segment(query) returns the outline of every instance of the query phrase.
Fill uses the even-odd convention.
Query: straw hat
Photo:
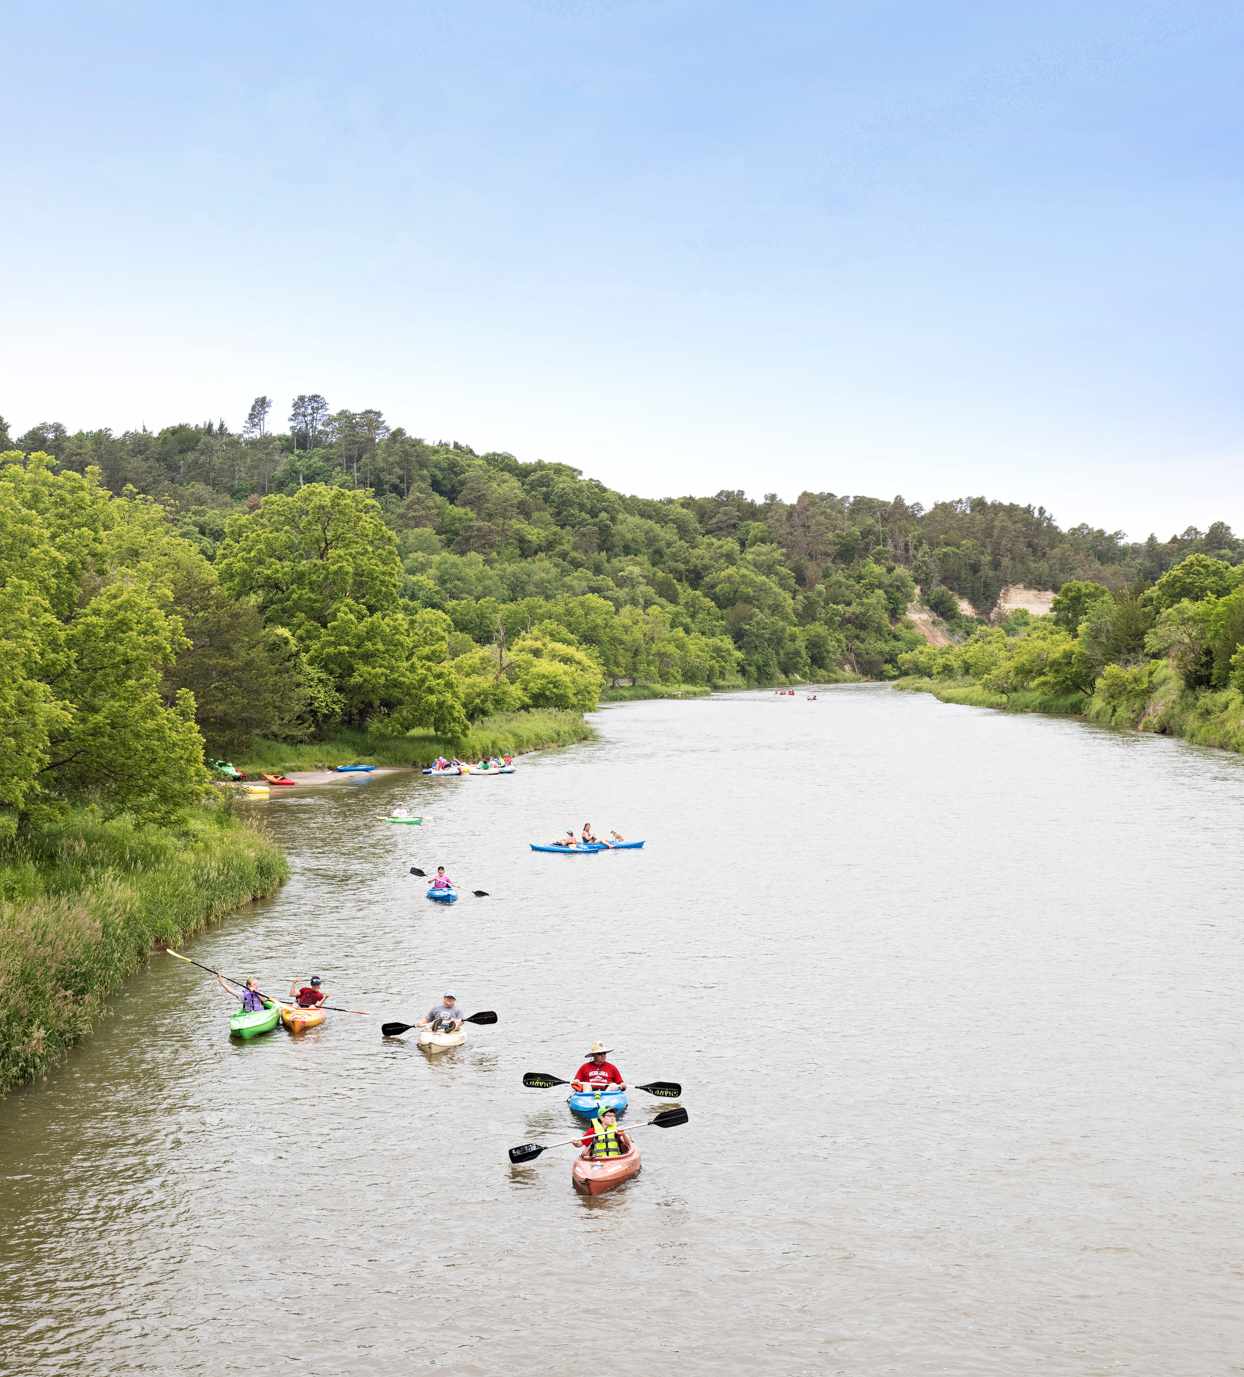
[[[608,1054],[613,1050],[607,1047],[602,1043],[596,1040],[592,1045],[588,1055],[590,1056],[600,1054]]]

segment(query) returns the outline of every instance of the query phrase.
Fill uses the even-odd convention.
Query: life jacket
[[[590,1147],[592,1159],[615,1159],[624,1156],[624,1151],[618,1137],[619,1131],[616,1126],[606,1126],[600,1118],[592,1119],[592,1128],[594,1135]]]
[[[263,1011],[266,1007],[261,996],[257,992],[244,989],[242,1000],[242,1012],[256,1012]]]

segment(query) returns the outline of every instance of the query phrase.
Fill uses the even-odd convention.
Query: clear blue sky
[[[922,500],[972,494],[1045,504],[1061,520],[1162,535],[1221,517],[1244,529],[1244,397],[1239,346],[1244,304],[1243,11],[1237,4],[1067,3],[732,3],[728,0],[289,4],[9,1],[0,17],[0,50],[10,79],[1,139],[7,196],[0,222],[0,410],[18,431],[41,419],[119,429],[220,415],[239,426],[252,396],[322,391],[333,407],[376,407],[414,433],[572,463],[620,488],[652,495],[738,487],[792,497],[804,488]]]

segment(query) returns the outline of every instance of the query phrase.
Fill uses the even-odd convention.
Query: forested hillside
[[[160,748],[179,769],[195,753],[180,724],[192,713],[211,751],[242,749],[253,736],[312,739],[346,726],[389,736],[427,727],[452,738],[481,716],[531,707],[581,710],[593,706],[605,685],[737,685],[850,673],[879,678],[897,675],[900,656],[920,646],[904,617],[917,589],[961,637],[972,628],[959,611],[959,596],[987,615],[1004,585],[1022,583],[1055,590],[1070,580],[1089,581],[1124,598],[1194,552],[1234,565],[1244,549],[1225,525],[1132,545],[1119,534],[1080,526],[1062,531],[1045,510],[977,498],[939,502],[927,510],[900,499],[803,492],[793,503],[771,494],[756,502],[732,490],[705,497],[649,499],[625,495],[562,465],[426,441],[390,425],[378,411],[332,411],[318,394],[295,398],[287,430],[272,425],[270,400],[260,397],[237,430],[224,423],[184,424],[153,432],[68,431],[48,422],[13,437],[0,420],[11,529],[5,587],[47,585],[46,614],[59,621],[55,647],[95,634],[120,641],[146,630],[134,649]],[[45,684],[30,697],[62,756],[85,718],[50,687],[58,649],[47,649],[46,638],[29,620],[2,633],[28,648],[28,682]],[[55,539],[53,509],[80,507],[93,533],[88,556]],[[22,520],[48,525],[51,565],[31,563]],[[105,677],[91,688],[104,715],[118,694]],[[85,620],[84,606],[97,607],[97,622]]]

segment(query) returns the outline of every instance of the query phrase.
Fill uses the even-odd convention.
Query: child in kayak
[[[599,1117],[592,1120],[592,1131],[577,1142],[579,1146],[590,1147],[590,1154],[593,1160],[616,1158],[623,1156],[630,1146],[628,1138],[617,1127],[617,1116],[613,1109],[605,1108]]]
[[[443,866],[438,866],[436,874],[431,883],[431,887],[438,890],[453,889],[453,883],[446,873]]]
[[[308,984],[295,989],[298,984],[296,980],[291,982],[289,997],[294,999],[300,1008],[315,1008],[330,996],[321,989],[321,978],[317,976],[311,976]]]
[[[598,1041],[593,1043],[588,1058],[576,1072],[571,1084],[574,1091],[616,1089],[622,1092],[627,1088],[618,1068],[605,1059],[611,1050]]]
[[[241,1009],[245,1013],[262,1011],[266,1007],[262,998],[257,989],[253,978],[247,978],[241,996]],[[232,998],[237,997],[236,992],[218,975],[218,982],[228,995]]]
[[[550,845],[560,847],[572,847],[576,845],[576,839],[573,831],[568,830],[564,838],[558,838],[551,842]]]

